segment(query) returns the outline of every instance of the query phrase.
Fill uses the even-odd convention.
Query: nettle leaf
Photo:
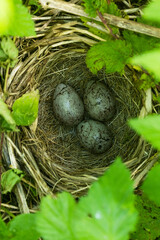
[[[77,233],[78,239],[89,240],[87,239],[97,240],[101,239],[112,240],[110,239],[119,240],[127,240],[129,237],[129,233],[134,230],[137,218],[137,214],[134,205],[133,182],[131,181],[129,172],[119,158],[111,165],[111,166],[104,176],[100,177],[99,180],[92,185],[87,196],[81,199],[79,203],[79,206],[84,213],[86,217],[79,224],[77,229]]]
[[[154,202],[158,205],[160,206],[160,190],[159,192],[160,188],[160,165],[156,165],[158,166],[153,167],[149,172],[142,186],[142,190],[143,190],[146,195],[147,193],[148,198]]]
[[[28,11],[27,7],[26,7],[23,5],[21,0],[1,0],[0,3],[0,35],[9,35],[22,37],[27,36],[33,36],[37,35],[35,33],[34,23],[32,20],[31,16]]]
[[[10,64],[10,67],[14,67],[18,60],[18,50],[15,45],[13,41],[12,41],[10,37],[3,37],[0,43],[0,62],[3,66],[3,64],[6,65]]]
[[[88,13],[88,15],[92,17],[96,17],[97,13],[97,11],[98,11],[103,14],[106,13],[112,14],[117,16],[121,16],[121,12],[120,11],[115,3],[111,1],[109,5],[107,1],[108,0],[84,0],[84,5],[86,13]]]
[[[123,73],[124,69],[125,66],[128,61],[128,59],[131,55],[132,54],[132,50],[131,45],[125,43],[125,41],[120,40],[116,40],[114,41],[110,40],[105,42],[101,42],[91,47],[89,51],[87,52],[86,61],[87,66],[91,71],[91,72],[95,74],[104,67],[106,68],[106,73],[114,73],[116,72]]]
[[[143,13],[143,18],[154,21],[159,22],[160,22],[160,2],[159,0],[155,0],[150,2],[149,3],[145,9],[143,11],[144,15]]]
[[[21,180],[24,176],[23,172],[21,170],[17,169],[11,169],[7,171],[2,174],[1,183],[3,192],[2,190],[2,193],[5,194],[12,191],[13,187],[19,182],[21,181]]]
[[[129,121],[129,125],[139,134],[141,135],[157,149],[160,150],[160,115],[150,115],[152,116],[148,116],[143,119],[132,119]]]
[[[74,225],[75,223],[78,219],[78,217],[75,217],[75,211],[76,205],[75,201],[72,196],[68,193],[65,193],[65,192],[58,195],[57,199],[54,199],[49,196],[46,197],[42,199],[40,207],[40,212],[36,213],[37,217],[36,224],[37,224],[37,228],[41,234],[41,237],[45,239],[46,240],[54,240],[52,239],[61,240],[75,240],[77,239],[74,234]]]
[[[140,34],[136,34],[130,31],[124,30],[123,33],[124,39],[129,43],[132,45],[133,55],[137,55],[143,53],[143,52],[151,50],[160,44],[160,40],[156,38]]]
[[[17,99],[14,103],[12,107],[13,113],[12,111],[12,115],[17,125],[25,126],[29,126],[30,125],[34,122],[37,117],[38,113],[39,96],[39,92],[37,89],[36,91],[32,91],[34,92],[24,94],[23,96]]]
[[[154,76],[157,80],[158,81],[160,81],[160,73],[159,69],[160,57],[160,49],[158,48],[156,49],[155,49],[151,51],[149,51],[140,55],[141,56],[136,56],[131,59],[130,61],[133,65],[134,64],[141,66],[146,69],[149,73],[153,74]]]
[[[41,237],[38,231],[37,232],[36,223],[36,215],[34,214],[23,214],[16,216],[14,219],[9,222],[8,227],[9,230],[12,235],[12,236],[11,240],[23,240],[21,239],[30,240],[36,240],[40,238]]]
[[[31,16],[28,11],[27,7],[26,7],[23,5],[21,0],[12,0],[14,5],[14,15],[12,21],[8,30],[8,34],[14,36],[24,37],[25,36],[33,36],[37,35],[35,33],[34,23],[31,17]]]
[[[7,131],[16,131],[16,124],[14,120],[11,115],[11,113],[8,108],[8,106],[3,102],[4,101],[0,99],[0,132]]]
[[[15,45],[13,41],[12,41],[10,37],[3,37],[0,44],[1,46],[1,48],[8,57],[9,58],[13,60],[17,58],[18,56],[18,50]]]
[[[136,196],[135,206],[139,214],[139,217],[138,222],[136,227],[136,231],[130,236],[130,240],[136,240],[134,239],[141,240],[158,240],[160,235],[160,218],[159,220],[160,212],[160,208],[154,204],[155,203],[151,201],[143,194],[140,196]]]

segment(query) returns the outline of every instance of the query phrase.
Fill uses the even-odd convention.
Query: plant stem
[[[97,13],[102,22],[106,28],[108,31],[109,29],[110,34],[113,38],[118,39],[118,37],[113,33],[112,28],[111,29],[107,22],[105,18],[103,17],[102,13],[100,13],[97,9]]]
[[[7,81],[9,72],[10,64],[10,62],[7,66],[5,78],[4,85],[3,91],[4,89],[4,94],[8,93],[7,92]]]
[[[2,153],[3,145],[4,137],[4,133],[1,133],[0,148],[0,207],[1,209],[2,197],[2,191],[1,182],[2,168]]]

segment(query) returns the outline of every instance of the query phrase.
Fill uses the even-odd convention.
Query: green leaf
[[[1,183],[3,192],[2,190],[3,195],[4,194],[5,194],[12,191],[13,187],[22,179],[24,175],[22,171],[18,169],[11,169],[7,171],[2,174]]]
[[[10,37],[3,37],[0,43],[0,62],[2,66],[5,65],[3,66],[10,64],[10,67],[14,67],[14,66],[18,60],[18,50],[15,45],[13,41],[12,41]]]
[[[38,0],[29,0],[28,5],[35,5],[33,6],[39,7],[40,5]]]
[[[148,116],[143,119],[132,119],[129,121],[129,125],[139,134],[141,135],[156,148],[159,150],[160,150],[160,115],[150,115],[152,116]]]
[[[40,235],[37,230],[36,225],[36,215],[34,214],[23,214],[16,216],[14,219],[9,222],[8,226],[9,230],[12,235],[12,236],[11,240],[23,240],[21,239],[30,240],[38,240],[40,237]]]
[[[125,41],[119,40],[112,41],[110,40],[105,42],[101,42],[91,47],[87,54],[86,61],[86,63],[91,72],[95,74],[104,67],[106,68],[106,73],[114,73],[116,72],[123,73],[124,69],[125,66],[128,61],[128,58],[131,56],[132,50],[130,45],[125,43]]]
[[[0,47],[0,61],[5,62],[8,58],[8,57]]]
[[[0,35],[9,35],[22,37],[25,36],[35,36],[34,22],[32,20],[31,16],[28,11],[27,7],[26,7],[23,5],[21,0],[0,0]]]
[[[111,1],[109,5],[108,2],[105,0],[84,0],[84,5],[86,13],[88,13],[88,15],[92,17],[96,17],[97,13],[97,10],[101,13],[103,14],[106,13],[112,14],[117,16],[121,16],[121,13],[116,4],[112,1]]]
[[[0,0],[0,35],[6,35],[11,23],[13,16],[14,8],[13,1],[11,0]]]
[[[1,47],[4,52],[8,57],[9,58],[13,60],[17,58],[18,56],[18,50],[15,45],[13,41],[12,41],[10,37],[3,37],[1,43]]]
[[[23,5],[21,0],[13,0],[14,8],[14,16],[10,25],[8,32],[9,35],[22,37],[27,36],[33,36],[37,35],[35,33],[34,23],[32,19],[30,14],[29,13],[27,8]]]
[[[160,208],[157,206],[151,201],[143,194],[142,196],[136,196],[136,199],[135,206],[139,214],[139,217],[136,229],[136,231],[131,235],[130,240],[158,240],[160,235],[160,217],[159,219],[160,213]]]
[[[7,131],[16,131],[16,124],[14,120],[11,115],[11,112],[9,110],[7,105],[0,99],[0,132]]]
[[[11,239],[10,236],[11,238],[11,234],[8,230],[7,226],[3,221],[1,217],[0,218],[0,239],[3,240],[7,240]]]
[[[13,110],[12,115],[17,125],[25,126],[29,126],[30,125],[34,122],[37,117],[38,113],[39,96],[39,92],[37,89],[36,91],[32,91],[34,92],[24,94],[24,95],[15,101],[12,107]]]
[[[125,40],[132,45],[133,55],[137,55],[143,53],[143,52],[151,50],[160,44],[160,40],[156,38],[140,34],[137,34],[130,31],[125,30],[124,32],[123,30],[123,35]]]
[[[160,165],[156,165],[158,166],[153,167],[149,172],[146,179],[145,180],[142,186],[142,190],[143,190],[146,195],[147,193],[148,198],[154,202],[158,205],[160,206],[160,190],[159,192],[160,188]]]
[[[158,22],[160,22],[160,1],[158,0],[153,0],[155,1],[150,1],[146,8],[143,11],[144,15],[143,13],[143,18],[146,19]]]
[[[78,219],[75,218],[74,214],[76,206],[75,202],[73,198],[70,194],[64,192],[64,193],[58,195],[57,199],[54,199],[49,196],[46,197],[42,199],[40,207],[40,212],[37,213],[37,218],[36,222],[37,224],[37,228],[41,234],[42,237],[46,240],[54,240],[52,239],[61,240],[74,240],[78,239],[74,236],[74,224]]]
[[[116,240],[127,240],[129,236],[129,233],[135,229],[135,225],[137,218],[137,214],[134,207],[133,183],[130,178],[130,174],[129,172],[119,158],[111,165],[111,166],[104,176],[100,177],[99,180],[92,185],[87,196],[81,199],[79,203],[81,210],[85,213],[85,217],[82,222],[78,224],[77,232],[78,239],[89,240],[87,239],[97,240],[101,239]]]
[[[151,51],[149,51],[139,56],[136,56],[132,58],[130,62],[133,64],[135,64],[141,66],[146,69],[149,73],[153,74],[154,76],[157,80],[158,81],[160,81],[160,73],[159,69],[160,55],[160,49],[158,48],[156,49],[155,49]]]

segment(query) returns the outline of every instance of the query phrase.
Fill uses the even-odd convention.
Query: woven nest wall
[[[88,47],[97,42],[97,37],[83,29],[81,23],[69,19],[64,23],[61,19],[59,23],[51,18],[49,23],[52,27],[43,32],[42,36],[37,39],[30,39],[22,40],[17,43],[21,49],[19,61],[11,73],[8,82],[8,90],[10,95],[6,101],[11,105],[19,97],[25,93],[34,89],[39,89],[40,95],[40,101],[38,118],[31,127],[23,127],[20,133],[14,133],[11,137],[7,137],[7,141],[12,150],[8,150],[9,155],[14,153],[19,168],[25,171],[27,175],[33,179],[40,196],[46,194],[64,190],[70,192],[76,196],[81,196],[86,192],[92,182],[103,173],[118,155],[122,158],[126,165],[132,172],[132,177],[137,178],[137,185],[145,174],[146,164],[149,162],[152,155],[152,149],[130,129],[127,123],[128,119],[139,116],[145,94],[138,91],[134,84],[132,75],[132,71],[127,68],[123,76],[116,74],[106,75],[104,69],[97,75],[93,75],[86,66],[85,62],[85,58]],[[76,135],[76,128],[63,126],[54,116],[52,101],[54,89],[60,83],[65,83],[71,86],[77,91],[82,99],[86,82],[93,79],[102,82],[110,88],[116,100],[116,112],[111,121],[105,123],[112,132],[113,144],[111,148],[106,152],[102,154],[94,154],[86,150],[80,146],[79,141]],[[42,21],[40,25],[44,26],[45,22]],[[85,119],[89,118],[85,112]]]

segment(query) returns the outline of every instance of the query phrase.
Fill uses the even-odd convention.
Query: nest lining
[[[44,149],[55,164],[60,164],[64,171],[72,172],[75,176],[77,168],[82,171],[87,168],[105,167],[114,160],[117,155],[121,156],[125,161],[132,153],[133,146],[137,140],[137,136],[131,131],[126,122],[128,118],[135,117],[137,116],[140,110],[140,103],[139,92],[131,86],[131,82],[124,78],[117,75],[113,75],[107,76],[103,71],[97,77],[90,73],[85,64],[85,55],[78,54],[74,53],[69,55],[66,53],[58,55],[52,59],[49,59],[44,71],[39,81],[40,99],[39,117],[38,122],[37,136],[44,143]],[[83,94],[86,82],[92,79],[103,82],[108,85],[113,92],[116,100],[116,113],[114,117],[111,121],[105,123],[112,133],[113,141],[113,146],[106,152],[102,154],[93,154],[81,147],[78,139],[76,135],[76,128],[63,126],[55,117],[52,104],[52,100],[55,87],[60,83],[65,83],[73,87],[77,91],[81,98],[83,98]],[[86,112],[84,117],[88,119]]]

